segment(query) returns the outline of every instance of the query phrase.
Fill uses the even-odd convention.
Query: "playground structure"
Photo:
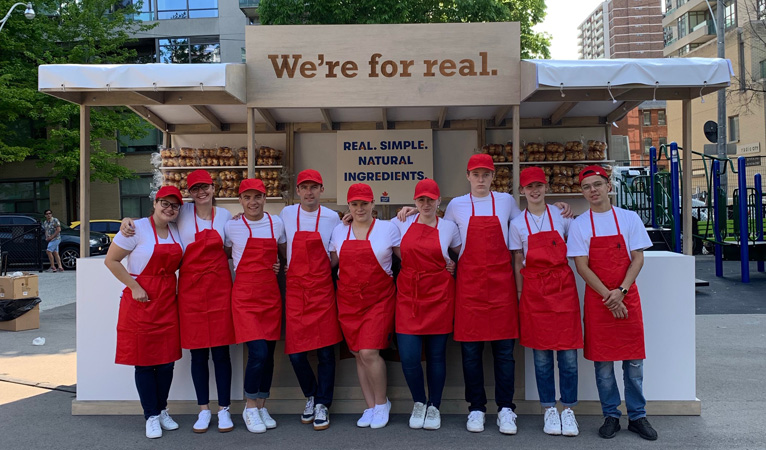
[[[700,252],[703,248],[714,247],[717,277],[723,276],[723,260],[740,260],[742,282],[747,283],[750,279],[750,261],[757,261],[757,272],[764,272],[764,262],[766,258],[766,243],[764,239],[764,203],[762,177],[758,172],[753,177],[753,186],[747,187],[746,157],[738,157],[736,161],[727,157],[722,158],[693,151],[692,155],[700,157],[704,171],[706,189],[701,192],[704,200],[692,199],[692,234],[694,254]],[[681,254],[683,234],[680,187],[682,176],[678,154],[681,149],[674,141],[659,148],[651,147],[649,173],[619,177],[615,180],[618,194],[617,203],[637,212],[649,230],[655,245]],[[737,176],[737,187],[732,190],[730,207],[726,188],[721,183],[722,176],[728,172]],[[659,163],[664,158],[668,163],[669,171],[659,171]]]

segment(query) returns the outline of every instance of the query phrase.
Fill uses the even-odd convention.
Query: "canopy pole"
[[[256,140],[255,139],[255,125],[254,121],[255,109],[247,107],[247,131],[248,169],[247,167],[248,178],[254,178],[255,176],[254,168],[256,160],[255,151]]]
[[[516,202],[520,208],[520,190],[519,186],[520,182],[520,170],[519,157],[521,149],[520,148],[520,105],[512,105],[512,115],[513,113],[512,122],[512,171],[513,195]]]
[[[682,101],[682,135],[683,145],[682,154],[681,189],[683,220],[683,230],[684,234],[683,245],[683,254],[688,255],[692,255],[693,251],[693,233],[694,235],[692,216],[692,143],[692,102],[688,98]]]
[[[79,201],[80,235],[80,258],[86,258],[90,256],[90,174],[90,107],[85,105],[80,105],[80,169],[79,174],[80,180]]]

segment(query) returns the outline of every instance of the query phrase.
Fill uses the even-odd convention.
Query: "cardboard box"
[[[39,304],[32,309],[16,319],[9,321],[0,321],[0,330],[11,331],[22,331],[26,330],[39,329],[40,323],[40,315]]]
[[[6,276],[0,277],[0,300],[12,300],[39,297],[38,280],[38,275],[27,272],[24,272],[24,275],[19,277],[14,277]]]

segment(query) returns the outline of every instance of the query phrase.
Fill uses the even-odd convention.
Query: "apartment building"
[[[601,59],[610,58],[611,47],[609,41],[608,2],[607,0],[596,7],[578,27],[578,59]]]
[[[646,58],[663,57],[663,51],[664,43],[663,38],[661,0],[608,0],[597,6],[578,27],[578,43],[579,59],[622,58]]]

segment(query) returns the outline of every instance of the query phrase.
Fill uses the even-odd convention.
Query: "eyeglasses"
[[[173,211],[179,211],[182,204],[178,203],[174,203],[167,201],[163,199],[163,200],[158,201],[163,209],[172,208]]]
[[[600,189],[607,185],[606,184],[606,183],[602,181],[598,181],[591,184],[582,185],[581,188],[583,192],[587,192],[596,189]]]
[[[201,190],[205,191],[210,188],[211,184],[198,184],[192,187],[188,190],[192,193],[196,193]]]

